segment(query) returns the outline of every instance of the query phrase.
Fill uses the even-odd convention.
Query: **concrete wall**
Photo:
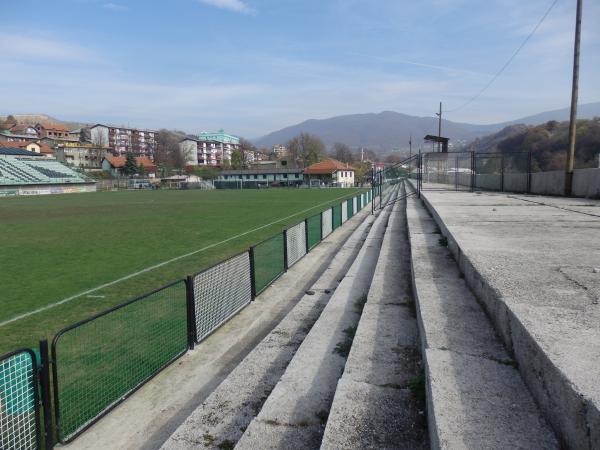
[[[527,192],[528,177],[528,173],[504,173],[504,191],[511,192]]]
[[[572,191],[573,189],[573,195],[580,197],[596,198],[600,198],[600,168],[589,168],[587,169],[578,169],[574,171],[573,184]]]
[[[531,174],[531,193],[543,195],[564,195],[565,175],[565,171],[550,171],[546,172],[536,172]]]
[[[497,174],[476,174],[475,179],[475,188],[478,189],[498,191],[501,190],[501,175]]]

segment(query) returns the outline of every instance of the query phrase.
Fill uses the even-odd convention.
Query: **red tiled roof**
[[[342,170],[347,170],[354,171],[354,168],[348,164],[340,161],[330,158],[314,164],[304,169],[304,174],[331,174],[337,171]]]
[[[107,155],[105,158],[113,168],[121,168],[125,166],[126,160],[126,156],[122,156],[116,157],[118,156]],[[152,161],[147,157],[135,157],[137,167],[141,165],[147,169],[155,170],[157,168]]]
[[[40,125],[42,129],[47,130],[59,131],[64,132],[69,132],[68,128],[61,124],[38,124]]]
[[[3,142],[1,146],[6,147],[19,148],[26,149],[28,145],[32,144],[37,144],[40,148],[40,152],[43,154],[54,154],[53,149],[47,145],[39,142],[25,141],[12,141],[10,142]]]

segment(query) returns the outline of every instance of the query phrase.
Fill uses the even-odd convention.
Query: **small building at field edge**
[[[330,158],[314,164],[304,169],[304,176],[308,184],[313,185],[316,179],[320,185],[322,185],[345,188],[354,186],[354,168],[347,163],[341,162],[332,158]]]
[[[274,186],[297,186],[303,184],[303,176],[302,169],[291,169],[269,168],[267,169],[227,170],[223,170],[215,182],[215,187],[219,189],[226,188],[231,188],[235,189],[244,188],[256,188]]]

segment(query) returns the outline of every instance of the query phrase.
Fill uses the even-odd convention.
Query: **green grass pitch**
[[[50,337],[61,328],[165,284],[193,273],[236,253],[356,193],[357,189],[271,189],[267,190],[169,191],[130,191],[13,198],[0,199],[0,243],[2,267],[0,274],[0,322],[5,321],[139,271],[164,261],[208,246],[298,213],[294,216],[150,271],[0,327],[0,353],[24,346],[35,346],[40,338]]]

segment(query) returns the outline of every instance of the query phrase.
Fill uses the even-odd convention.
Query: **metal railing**
[[[352,196],[317,214],[311,216],[242,252],[192,275],[130,300],[63,329],[54,336],[49,353],[47,341],[40,341],[40,355],[28,348],[0,356],[0,449],[52,449],[55,441],[65,444],[73,440],[161,371],[210,335],[239,312],[312,249],[342,224],[343,211],[351,218],[370,198],[371,192]]]

